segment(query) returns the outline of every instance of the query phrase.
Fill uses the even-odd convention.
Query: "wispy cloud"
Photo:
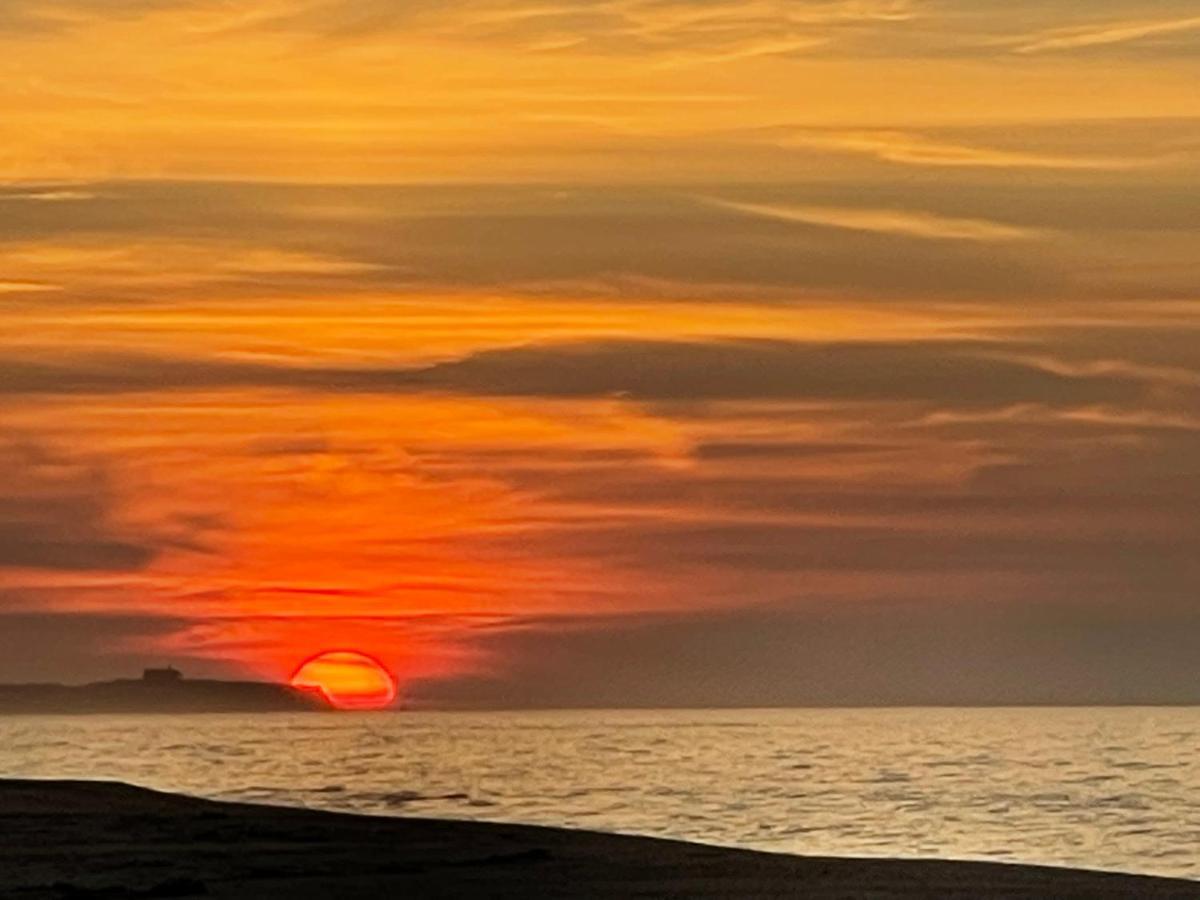
[[[58,291],[60,287],[56,285],[38,282],[24,281],[12,281],[0,280],[0,294],[13,293],[30,293]]]
[[[981,219],[949,217],[918,210],[796,205],[736,202],[710,197],[698,197],[701,201],[712,206],[752,216],[814,226],[856,231],[897,235],[921,239],[980,242],[1002,242],[1042,238],[1052,234],[1047,230],[1018,226]]]
[[[0,432],[0,462],[4,471],[0,478],[0,569],[37,569],[55,571],[121,571],[139,569],[151,562],[159,552],[154,541],[130,533],[118,520],[119,499],[113,492],[103,463],[54,454],[45,448]]]
[[[1200,16],[1165,20],[1110,22],[1103,24],[1051,29],[1018,38],[1013,41],[1015,53],[1030,54],[1127,43],[1161,35],[1200,30]]]
[[[0,264],[11,277],[0,281],[0,293],[57,290],[61,287],[117,287],[129,289],[139,285],[147,287],[277,278],[307,279],[364,277],[392,270],[387,265],[301,250],[254,246],[232,240],[196,241],[146,240],[132,239],[119,246],[93,240],[54,242],[11,242],[0,250]]]
[[[182,9],[200,8],[210,4],[210,0],[107,0],[102,4],[86,0],[0,0],[0,32],[13,32],[35,34],[65,30],[101,19],[135,19],[158,12]]]
[[[639,339],[601,339],[551,342],[482,349],[457,358],[425,365],[345,366],[270,363],[234,355],[186,358],[112,353],[67,355],[50,363],[13,354],[1,359],[0,396],[94,396],[176,391],[288,388],[331,394],[394,395],[435,391],[487,397],[616,398],[647,402],[756,401],[932,403],[940,407],[1004,407],[1025,403],[1060,406],[1142,404],[1156,391],[1159,407],[1174,411],[1193,402],[1198,384],[1182,380],[1178,373],[1131,365],[1071,364],[1044,354],[1001,354],[992,342],[919,340],[824,343],[767,339],[661,340]]]
[[[75,202],[96,199],[97,195],[91,192],[75,190],[52,189],[18,193],[8,193],[0,194],[0,201],[29,202]]]
[[[827,45],[829,41],[828,37],[798,34],[765,39],[748,39],[730,43],[708,50],[685,49],[670,53],[662,60],[661,65],[666,67],[729,62],[768,56],[785,56],[800,53]]]
[[[694,3],[671,0],[566,0],[556,3],[473,0],[449,5],[426,3],[398,4],[381,0],[328,0],[296,11],[258,17],[253,27],[313,33],[337,38],[417,27],[426,33],[461,40],[516,46],[532,52],[556,52],[576,50],[607,55],[649,54],[674,64],[730,61],[760,56],[798,53],[827,44],[845,30],[907,21],[918,15],[915,0],[767,0]]]
[[[836,130],[815,129],[802,131],[782,139],[779,143],[784,146],[868,155],[884,161],[910,165],[976,168],[1018,168],[1082,170],[1119,170],[1146,167],[1161,162],[1159,158],[1113,157],[1050,154],[1031,151],[1003,149],[937,139],[916,133],[897,130]]]

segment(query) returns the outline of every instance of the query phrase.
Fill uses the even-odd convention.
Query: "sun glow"
[[[321,691],[334,707],[345,710],[378,710],[389,706],[396,700],[397,688],[394,677],[377,659],[357,651],[339,650],[324,652],[303,662],[291,678],[292,687]]]

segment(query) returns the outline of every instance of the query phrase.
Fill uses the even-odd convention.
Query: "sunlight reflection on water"
[[[11,717],[0,719],[0,773],[7,776],[107,778],[211,797],[373,813],[511,821],[646,834],[777,851],[848,856],[924,856],[996,859],[1200,877],[1194,849],[1200,839],[1200,709],[1075,709],[913,710],[628,711],[262,715]]]

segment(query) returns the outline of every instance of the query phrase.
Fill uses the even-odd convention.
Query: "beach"
[[[0,896],[29,900],[125,900],[175,897],[268,898],[485,897],[806,897],[825,898],[970,897],[1196,897],[1200,886],[1191,881],[994,863],[804,857],[729,849],[673,841],[517,825],[348,815],[300,809],[217,802],[152,791],[114,782],[10,780],[0,783]]]

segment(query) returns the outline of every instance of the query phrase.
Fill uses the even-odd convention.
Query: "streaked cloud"
[[[641,186],[501,185],[306,185],[105,181],[85,187],[96,199],[77,203],[19,203],[20,214],[0,218],[0,259],[7,283],[119,303],[155,303],[167,297],[202,304],[262,300],[337,303],[350,295],[378,311],[390,298],[451,297],[465,316],[486,308],[465,298],[494,296],[580,303],[696,299],[723,306],[760,302],[771,306],[877,304],[892,299],[990,304],[999,312],[1032,300],[1093,303],[1184,298],[1190,290],[1200,239],[1194,226],[1197,183],[1188,170],[1110,172],[1022,170],[1021,184],[997,184],[997,171],[938,167],[899,178],[880,169],[824,180],[730,186],[712,183],[704,193]],[[1097,140],[1140,140],[1142,129],[1115,128],[1115,139],[1102,130]],[[904,240],[905,253],[879,253],[882,244]],[[669,245],[689,248],[685,255],[661,251]]]
[[[4,282],[9,292],[46,290],[97,289],[153,290],[168,286],[204,285],[225,282],[244,282],[252,278],[293,280],[365,276],[389,268],[381,264],[283,248],[257,247],[214,237],[206,240],[171,241],[147,236],[113,245],[104,241],[91,240],[0,245],[0,263],[9,271],[25,275],[25,280]]]
[[[457,40],[512,44],[528,51],[544,53],[582,52],[609,55],[663,55],[672,63],[726,62],[757,57],[798,53],[827,44],[847,28],[906,22],[920,13],[915,0],[758,0],[750,3],[721,1],[701,4],[655,0],[571,0],[557,4],[505,2],[501,0],[469,0],[449,6],[421,3],[399,5],[376,1],[351,3],[346,0],[326,0],[306,9],[261,16],[255,24],[258,28],[307,31],[345,40],[349,36],[418,28]]]
[[[1013,41],[1015,52],[1026,54],[1072,50],[1128,43],[1159,36],[1200,30],[1200,15],[1177,19],[1110,22],[1091,25],[1056,28],[1022,37]]]
[[[1138,157],[1116,158],[1083,155],[1073,156],[989,147],[939,140],[914,133],[899,131],[844,131],[813,130],[800,132],[780,140],[782,146],[830,150],[869,155],[884,161],[914,165],[939,167],[1022,168],[1097,171],[1135,169],[1163,162],[1163,157]]]
[[[86,191],[61,188],[6,191],[0,194],[0,201],[21,202],[45,202],[49,203],[86,201],[96,199],[96,194]]]
[[[246,359],[188,359],[127,356],[87,357],[44,362],[9,356],[0,375],[0,394],[98,394],[177,390],[285,387],[318,391],[375,393],[450,390],[478,395],[582,398],[611,396],[637,401],[679,401],[766,400],[928,403],[949,407],[1006,406],[1024,403],[1063,405],[1150,403],[1153,392],[1173,385],[1185,391],[1182,398],[1195,397],[1200,377],[1181,377],[1180,372],[1111,365],[1074,365],[1031,355],[1019,355],[987,342],[920,341],[824,344],[781,340],[731,339],[700,342],[620,340],[555,343],[480,350],[463,358],[429,365],[380,368],[285,365]]]
[[[17,293],[36,293],[56,291],[61,290],[60,286],[47,283],[31,281],[0,281],[0,294]]]
[[[1010,225],[982,219],[948,217],[917,210],[859,208],[853,207],[799,206],[740,202],[702,196],[701,201],[723,209],[758,217],[813,226],[893,235],[930,240],[985,242],[1003,242],[1039,239],[1051,236],[1050,231]]]
[[[32,33],[36,35],[56,32],[87,25],[100,18],[121,19],[134,19],[157,12],[201,7],[212,4],[212,0],[113,0],[98,4],[92,0],[0,0],[0,32]]]
[[[105,177],[343,182],[735,184],[815,178],[812,162],[755,136],[792,122],[794,149],[831,150],[865,158],[840,161],[833,178],[880,159],[943,167],[1118,172],[1160,160],[1156,149],[1132,142],[1068,152],[1022,141],[1028,123],[1068,122],[1090,129],[1097,120],[1172,120],[1195,114],[1189,56],[1178,48],[1149,73],[1133,53],[1097,72],[1081,62],[1063,70],[1048,54],[1027,53],[1021,66],[1002,69],[995,60],[1011,54],[1013,33],[1029,35],[1027,46],[1065,29],[1091,28],[1075,6],[1059,3],[1017,10],[993,0],[954,5],[906,0],[763,0],[701,3],[642,0],[549,3],[472,0],[450,4],[331,0],[302,4],[260,0],[234,6],[214,0],[168,0],[97,5],[89,0],[9,1],[4,7],[0,140],[0,177],[63,183]],[[941,128],[1013,125],[1012,146],[936,136]],[[1180,0],[1162,0],[1146,20],[1181,27]],[[401,91],[380,59],[400,58],[410,79]],[[83,200],[61,188],[44,191],[42,199]],[[1166,165],[1188,164],[1183,152],[1163,155]],[[1128,0],[1114,0],[1107,8],[1119,15]]]
[[[153,540],[137,537],[130,528],[114,521],[116,503],[102,468],[93,463],[55,455],[26,440],[0,438],[0,457],[3,473],[0,477],[0,572],[6,569],[35,569],[59,571],[120,571],[141,569],[159,554]]]

